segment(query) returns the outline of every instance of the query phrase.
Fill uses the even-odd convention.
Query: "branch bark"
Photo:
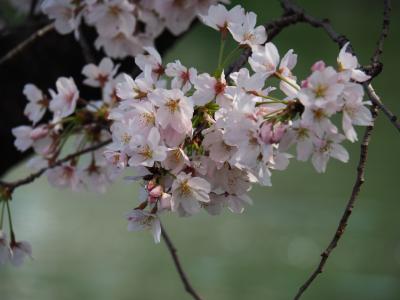
[[[161,225],[161,231],[162,237],[170,253],[181,280],[187,293],[189,293],[193,298],[194,299],[199,300],[203,300],[202,299],[195,290],[191,284],[181,264],[180,260],[178,256],[176,247],[175,247],[166,231],[165,232],[165,228]]]

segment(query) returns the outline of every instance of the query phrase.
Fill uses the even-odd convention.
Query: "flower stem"
[[[272,100],[268,102],[264,102],[267,103],[277,103],[288,104],[288,101],[283,100],[273,97],[272,97],[268,95],[257,94],[257,96],[258,96],[265,99]],[[264,103],[263,101],[262,103]]]
[[[4,215],[5,209],[5,204],[6,200],[3,200],[2,209],[1,209],[0,224],[0,230],[2,230],[3,226]]]
[[[230,52],[227,56],[222,63],[221,68],[223,68],[226,64],[236,53],[240,48],[238,45],[237,47]]]
[[[9,224],[10,235],[11,243],[15,242],[15,236],[13,228],[12,218],[10,208],[9,202],[7,199],[6,203],[8,216]]]
[[[221,70],[221,66],[223,57],[224,50],[226,42],[226,39],[223,39],[221,36],[221,41],[220,46],[218,60],[218,70]]]
[[[274,75],[275,76],[281,80],[285,82],[291,86],[295,89],[299,91],[300,89],[300,87],[295,83],[291,82],[288,78],[284,76],[280,73],[279,72],[275,72]]]

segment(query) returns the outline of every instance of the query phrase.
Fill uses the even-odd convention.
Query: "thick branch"
[[[182,267],[181,263],[177,254],[177,250],[172,242],[169,237],[163,226],[162,226],[161,230],[163,240],[164,240],[173,260],[175,266],[186,291],[195,299],[198,300],[202,300],[202,299],[197,293],[192,286],[187,276]]]

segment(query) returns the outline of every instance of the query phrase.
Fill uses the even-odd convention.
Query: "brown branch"
[[[181,280],[187,293],[189,293],[194,299],[198,300],[202,300],[202,298],[200,297],[192,286],[188,278],[188,277],[183,269],[179,258],[177,254],[177,250],[168,235],[161,223],[161,231],[162,237],[170,253]]]
[[[372,63],[381,63],[380,60],[382,52],[383,54],[383,49],[384,41],[388,35],[390,23],[390,19],[391,5],[390,0],[384,0],[384,13],[382,29],[380,37],[377,43],[377,46],[371,60]]]
[[[298,22],[302,22],[310,25],[316,28],[322,28],[331,39],[333,41],[341,48],[349,41],[345,36],[340,34],[335,31],[329,20],[317,18],[308,14],[302,9],[289,0],[281,0],[282,6],[287,15],[293,15],[298,16]],[[382,63],[379,61],[382,53],[384,40],[387,36],[389,29],[390,22],[391,0],[384,0],[384,15],[382,29],[377,45],[377,47],[371,60],[372,64],[364,68],[367,73],[373,78],[377,76],[382,70]],[[372,103],[376,105],[387,117],[396,129],[400,132],[400,123],[397,116],[385,105],[381,102],[374,98],[371,98]],[[350,42],[348,50],[355,55],[355,53]]]
[[[33,182],[38,178],[46,171],[53,168],[82,155],[96,150],[110,143],[112,140],[106,140],[82,150],[78,151],[67,156],[54,162],[49,164],[49,166],[44,167],[24,178],[13,182],[6,182],[0,181],[0,186],[8,191],[5,192],[10,196],[14,190],[19,187]]]
[[[26,39],[20,43],[3,56],[0,60],[0,66],[4,64],[7,61],[11,59],[18,54],[28,47],[37,40],[53,30],[55,26],[51,23],[43,27],[35,32]]]
[[[359,164],[358,162],[356,180],[353,187],[352,192],[338,226],[336,231],[331,241],[328,246],[325,250],[321,255],[321,259],[317,267],[310,276],[307,280],[300,288],[294,299],[297,300],[299,299],[316,278],[319,274],[323,272],[323,269],[331,253],[336,247],[338,243],[345,231],[348,221],[353,209],[362,185],[364,183],[365,169],[367,159],[368,149],[369,144],[372,132],[374,127],[374,123],[366,128],[361,146]],[[371,109],[373,117],[373,123],[377,116],[377,111],[374,105]],[[369,86],[369,89],[373,90],[371,86]]]
[[[358,163],[356,180],[353,187],[351,195],[333,238],[326,249],[321,255],[321,259],[317,267],[302,286],[300,288],[294,299],[298,300],[322,271],[331,253],[336,247],[339,241],[344,233],[350,216],[354,207],[357,197],[364,182],[365,169],[367,158],[369,143],[377,114],[377,106],[381,109],[386,107],[382,103],[370,84],[365,83],[364,86],[370,99],[373,104],[371,111],[373,117],[373,121],[372,125],[367,127],[361,146],[359,163]],[[342,48],[348,40],[345,36],[337,33],[328,20],[321,20],[307,14],[301,9],[288,0],[282,0],[282,6],[287,14],[296,14],[301,16],[301,21],[311,25],[311,26],[323,28],[329,37]],[[383,42],[387,35],[389,26],[390,0],[384,0],[384,20],[381,34],[377,44],[377,49],[374,54],[372,59],[374,71],[371,79],[377,76],[382,70],[382,65],[379,59],[383,49]],[[349,47],[351,52],[354,53],[353,49]],[[397,127],[394,119],[394,125]]]

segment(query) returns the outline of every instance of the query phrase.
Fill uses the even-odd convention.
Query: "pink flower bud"
[[[149,190],[149,194],[151,197],[158,198],[163,194],[163,187],[160,185],[155,186],[150,192]]]
[[[47,136],[48,132],[48,130],[45,126],[41,126],[32,130],[30,134],[30,138],[35,141],[43,138]]]
[[[156,185],[155,181],[152,180],[148,182],[146,188],[148,192],[149,190],[149,192],[156,187]]]
[[[324,70],[326,66],[324,61],[321,60],[316,62],[312,65],[311,70],[311,71],[315,72],[316,71],[320,71]]]
[[[301,83],[301,88],[308,88],[309,82],[308,84],[308,80],[302,80]]]
[[[161,209],[170,210],[171,208],[171,195],[167,193],[163,193],[161,198],[160,201],[160,207]]]
[[[272,124],[274,123],[269,123],[265,122],[262,126],[260,132],[261,139],[264,143],[269,144],[271,144],[278,143],[284,135],[287,125],[280,123]]]

